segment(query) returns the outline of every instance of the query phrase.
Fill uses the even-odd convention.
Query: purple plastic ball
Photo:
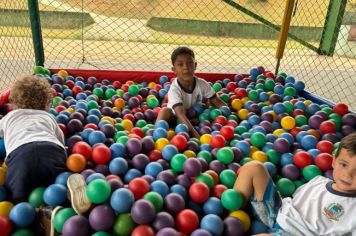
[[[147,154],[155,148],[155,143],[152,137],[150,136],[145,136],[145,137],[141,139],[142,147],[142,152],[146,154]]]
[[[167,195],[164,200],[165,209],[170,213],[173,215],[175,215],[179,212],[185,208],[185,202],[183,197],[177,193],[171,193]]]
[[[172,228],[166,227],[167,228],[163,228],[157,232],[156,236],[179,236],[179,234],[176,230]]]
[[[111,138],[114,137],[116,131],[115,130],[114,126],[110,124],[106,124],[102,126],[101,125],[100,130],[103,132],[107,138]]]
[[[75,144],[76,143],[80,141],[83,141],[82,137],[79,135],[72,135],[72,136],[68,138],[67,143],[68,148],[71,150],[72,150],[72,149]]]
[[[83,216],[79,215],[76,215],[71,217],[63,224],[62,235],[65,236],[85,236],[89,235],[90,229],[89,222],[87,218]]]
[[[166,170],[162,171],[158,174],[156,178],[157,180],[161,180],[167,184],[169,186],[176,184],[176,178],[175,176],[171,170]]]
[[[298,167],[293,164],[288,164],[283,167],[282,168],[281,172],[283,177],[285,177],[291,180],[297,180],[300,176],[300,171]]]
[[[89,223],[92,228],[97,231],[104,231],[109,230],[112,226],[114,222],[115,218],[115,215],[113,211],[109,206],[105,205],[98,205],[100,206],[96,206],[93,210],[92,209],[89,215]]]
[[[354,127],[356,127],[356,114],[352,113],[348,113],[344,115],[341,120],[344,125],[348,125]]]
[[[217,160],[214,160],[210,162],[209,167],[210,169],[214,171],[218,174],[219,174],[224,170],[226,169],[226,166],[221,162]]]
[[[72,119],[68,122],[67,126],[68,132],[72,134],[74,134],[83,130],[83,124],[80,120],[76,119]]]
[[[235,217],[229,216],[228,217],[224,219],[224,231],[223,235],[230,236],[243,236],[244,234],[244,227],[241,221]]]
[[[144,199],[140,199],[134,203],[131,209],[131,213],[132,219],[135,223],[140,224],[150,224],[154,219],[156,215],[154,205],[149,201]]]
[[[277,152],[281,153],[285,153],[289,151],[289,149],[290,149],[288,140],[284,138],[278,138],[274,141],[273,146],[273,147]]]
[[[138,153],[140,154],[136,154],[132,159],[132,162],[130,163],[134,166],[133,167],[141,171],[143,171],[144,170],[146,166],[150,161],[147,155],[142,153]]]
[[[167,212],[159,212],[156,216],[155,220],[153,221],[152,225],[156,231],[158,231],[164,228],[169,227],[173,228],[175,226],[175,222],[173,216]]]
[[[190,177],[185,174],[182,174],[178,176],[177,179],[177,183],[181,185],[187,189],[189,188],[192,183],[191,179],[190,178]]]
[[[308,126],[309,124],[310,128],[317,129],[319,129],[320,125],[324,120],[322,116],[318,115],[313,115],[309,118],[308,122]]]
[[[84,178],[85,179],[92,174],[93,174],[96,172],[92,169],[86,169],[82,171],[81,174]]]
[[[108,165],[101,164],[97,164],[94,168],[94,170],[95,172],[103,174],[105,176],[109,174],[110,172],[109,173],[109,169]]]
[[[192,236],[213,236],[210,232],[204,229],[196,229],[198,230],[194,230],[191,235]]]
[[[121,179],[111,179],[107,181],[110,186],[111,190],[111,192],[114,192],[116,189],[124,187],[124,185]]]
[[[189,159],[185,161],[183,169],[184,169],[184,173],[188,175],[190,177],[195,177],[197,176],[201,173],[202,169],[202,165],[201,165],[200,161],[194,158],[189,158]]]
[[[137,154],[141,153],[142,145],[140,140],[136,138],[132,138],[130,139],[126,142],[126,146],[127,152],[131,157],[135,156]]]

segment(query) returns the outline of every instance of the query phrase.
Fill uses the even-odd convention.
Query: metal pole
[[[39,9],[38,1],[36,0],[28,0],[28,6],[29,16],[31,28],[33,44],[35,57],[35,64],[38,66],[44,66],[44,52],[42,34]]]

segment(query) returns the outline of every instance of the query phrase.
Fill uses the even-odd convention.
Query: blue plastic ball
[[[305,135],[301,140],[301,144],[302,146],[305,150],[314,149],[316,146],[318,142],[317,138],[315,136],[311,135]]]
[[[158,174],[162,171],[163,171],[163,169],[162,165],[157,162],[151,162],[147,164],[145,168],[144,173],[147,175],[149,175],[155,178],[156,178]]]
[[[170,191],[168,185],[164,182],[160,180],[157,180],[151,183],[150,191],[159,193],[164,199],[165,197],[165,196],[169,194]]]
[[[201,228],[206,230],[216,236],[222,235],[224,228],[224,223],[222,219],[218,216],[213,214],[208,214],[203,217],[200,224]]]
[[[88,184],[94,180],[98,179],[102,179],[104,180],[106,179],[104,175],[101,173],[94,173],[90,175],[86,178],[86,183]]]
[[[163,128],[166,132],[169,128],[169,125],[167,121],[163,120],[160,120],[156,122],[155,127],[156,128]]]
[[[162,150],[162,156],[165,160],[170,161],[173,157],[175,155],[179,153],[179,152],[176,146],[172,145],[173,144],[169,144],[165,146]]]
[[[88,141],[90,145],[93,145],[99,143],[105,143],[106,137],[104,133],[101,131],[95,130],[89,134]]]
[[[219,199],[215,197],[210,197],[204,204],[203,206],[203,210],[205,214],[212,214],[220,216],[224,213],[223,212],[224,209],[220,200],[221,199]]]
[[[68,177],[73,173],[70,172],[63,172],[57,176],[55,180],[55,184],[60,184],[64,186],[67,186],[67,181]]]
[[[185,199],[187,199],[188,194],[186,188],[185,189],[182,185],[178,184],[175,184],[170,187],[170,192],[172,193],[176,193],[180,195]]]
[[[36,211],[34,207],[30,204],[27,202],[21,202],[13,207],[10,212],[9,217],[10,219],[17,227],[22,228],[26,227],[30,225],[34,222],[36,215]]]
[[[175,127],[175,133],[177,133],[177,134],[181,132],[189,132],[189,130],[186,124],[181,123],[179,124]]]
[[[155,141],[161,138],[167,138],[167,130],[164,128],[160,127],[156,127],[153,132],[153,138]]]
[[[64,185],[60,184],[52,184],[45,189],[43,197],[44,201],[47,205],[54,206],[62,205],[67,199],[67,189]]]
[[[124,183],[127,184],[132,180],[135,178],[140,177],[143,175],[138,169],[132,168],[133,169],[129,169],[126,173],[124,177]]]
[[[110,205],[112,209],[114,209],[117,214],[125,213],[130,212],[132,206],[135,201],[134,195],[133,194],[129,189],[123,188],[119,188],[112,193],[110,200]]]
[[[125,157],[126,153],[126,148],[124,144],[120,143],[115,143],[110,146],[111,153],[111,157],[112,159],[116,157]]]
[[[109,170],[111,174],[119,175],[123,175],[127,172],[129,167],[127,162],[124,158],[120,157],[117,157],[113,159],[112,160],[109,164]]]

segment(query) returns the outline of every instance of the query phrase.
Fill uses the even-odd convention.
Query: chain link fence
[[[286,0],[241,0],[237,1],[205,0],[110,0],[106,1],[94,0],[39,0],[39,5],[46,67],[57,68],[106,69],[121,70],[170,71],[170,55],[175,47],[186,44],[195,50],[198,63],[198,72],[247,73],[251,67],[262,65],[273,72],[276,64],[275,53],[278,41],[278,32],[272,29],[281,26]],[[305,1],[296,0],[290,31],[298,41],[288,40],[286,50],[279,69],[305,82],[309,90],[319,95],[330,99],[335,102],[346,102],[356,111],[356,99],[351,95],[355,88],[355,43],[350,36],[355,20],[355,0],[348,0],[342,23],[333,56],[321,56],[316,52],[321,40],[330,1],[326,0]],[[30,39],[29,27],[15,20],[8,25],[2,24],[0,52],[2,58],[8,58],[11,64],[17,68],[8,70],[4,60],[0,60],[0,66],[4,66],[4,73],[12,77],[9,73],[17,74],[24,71],[29,71],[34,63],[32,43]],[[27,9],[27,0],[0,0],[0,13],[17,9]],[[19,68],[16,63],[30,60],[28,66]],[[23,13],[24,21],[29,21]]]
[[[0,91],[8,87],[13,80],[20,75],[30,73],[35,61],[33,50],[33,45],[31,35],[30,25],[27,8],[27,1],[21,1],[15,0],[13,1],[0,1]]]

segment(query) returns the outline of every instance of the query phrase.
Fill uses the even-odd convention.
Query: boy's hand
[[[210,100],[211,103],[218,108],[220,108],[222,106],[227,106],[225,102],[222,100],[216,95],[216,96],[211,99]]]
[[[174,110],[179,121],[187,126],[189,130],[190,134],[191,135],[196,138],[200,139],[200,135],[195,129],[187,117],[186,118],[185,112],[183,106],[178,106],[174,108]]]

